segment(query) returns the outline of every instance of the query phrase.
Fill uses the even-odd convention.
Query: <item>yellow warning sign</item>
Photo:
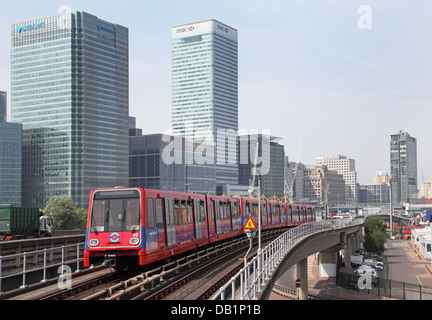
[[[253,221],[251,217],[250,217],[246,223],[244,227],[244,229],[257,229],[257,228]]]

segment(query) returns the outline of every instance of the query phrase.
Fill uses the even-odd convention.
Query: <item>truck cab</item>
[[[39,232],[41,236],[51,236],[52,227],[51,224],[51,219],[47,216],[41,216],[39,219]]]

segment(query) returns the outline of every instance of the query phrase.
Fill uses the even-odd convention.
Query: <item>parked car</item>
[[[383,266],[378,264],[376,264],[372,262],[366,262],[365,260],[365,263],[363,265],[371,267],[375,270],[377,271],[381,271],[383,270]]]
[[[380,262],[383,262],[383,260],[381,256],[376,254],[373,254],[369,256],[369,258]]]
[[[381,271],[382,269],[384,264],[383,263],[383,262],[372,259],[366,259],[365,258],[364,263],[371,265],[374,265],[378,267],[381,267]]]

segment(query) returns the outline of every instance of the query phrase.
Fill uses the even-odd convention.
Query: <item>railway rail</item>
[[[2,299],[13,300],[157,300],[161,299],[174,300],[206,300],[245,265],[242,259],[249,246],[249,241],[245,236],[237,239],[228,241],[188,255],[170,263],[159,266],[151,270],[142,271],[134,268],[127,271],[117,272],[106,266],[99,266],[92,269],[87,269],[76,274],[70,275],[72,286],[66,289],[61,289],[59,285],[68,275],[58,278],[45,285],[38,285],[33,288],[29,287],[21,294],[1,297]],[[280,234],[283,230],[270,230],[263,233],[262,242],[271,241]]]
[[[86,297],[82,300],[159,300],[164,299],[187,300],[203,300],[207,299],[221,286],[243,267],[244,261],[239,262],[239,258],[243,256],[248,247],[248,239],[242,238],[222,244],[216,246],[190,255],[174,262],[151,271],[145,272]],[[265,238],[269,241],[277,236],[279,232],[273,230],[265,234]]]

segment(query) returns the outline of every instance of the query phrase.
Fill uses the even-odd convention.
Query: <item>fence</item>
[[[20,253],[7,256],[0,256],[0,296],[2,293],[2,282],[6,279],[22,275],[22,284],[19,288],[23,288],[27,287],[27,276],[31,273],[42,271],[42,277],[41,282],[47,282],[47,270],[51,268],[69,265],[76,263],[76,271],[79,271],[80,262],[83,260],[81,247],[84,248],[84,244],[82,243],[75,244],[58,247],[41,249],[36,251]],[[22,260],[22,267],[16,270],[17,272],[6,274],[8,275],[3,275],[4,266],[13,264],[17,265],[21,265],[21,258]],[[19,258],[20,263],[16,262]]]
[[[357,276],[339,271],[337,274],[337,285],[345,289],[372,295],[381,296],[399,300],[432,300],[432,288],[428,288],[420,285],[413,284],[382,278],[371,278],[370,282],[371,286],[359,286],[358,281],[360,280]],[[359,289],[362,287],[367,287],[363,289]]]

